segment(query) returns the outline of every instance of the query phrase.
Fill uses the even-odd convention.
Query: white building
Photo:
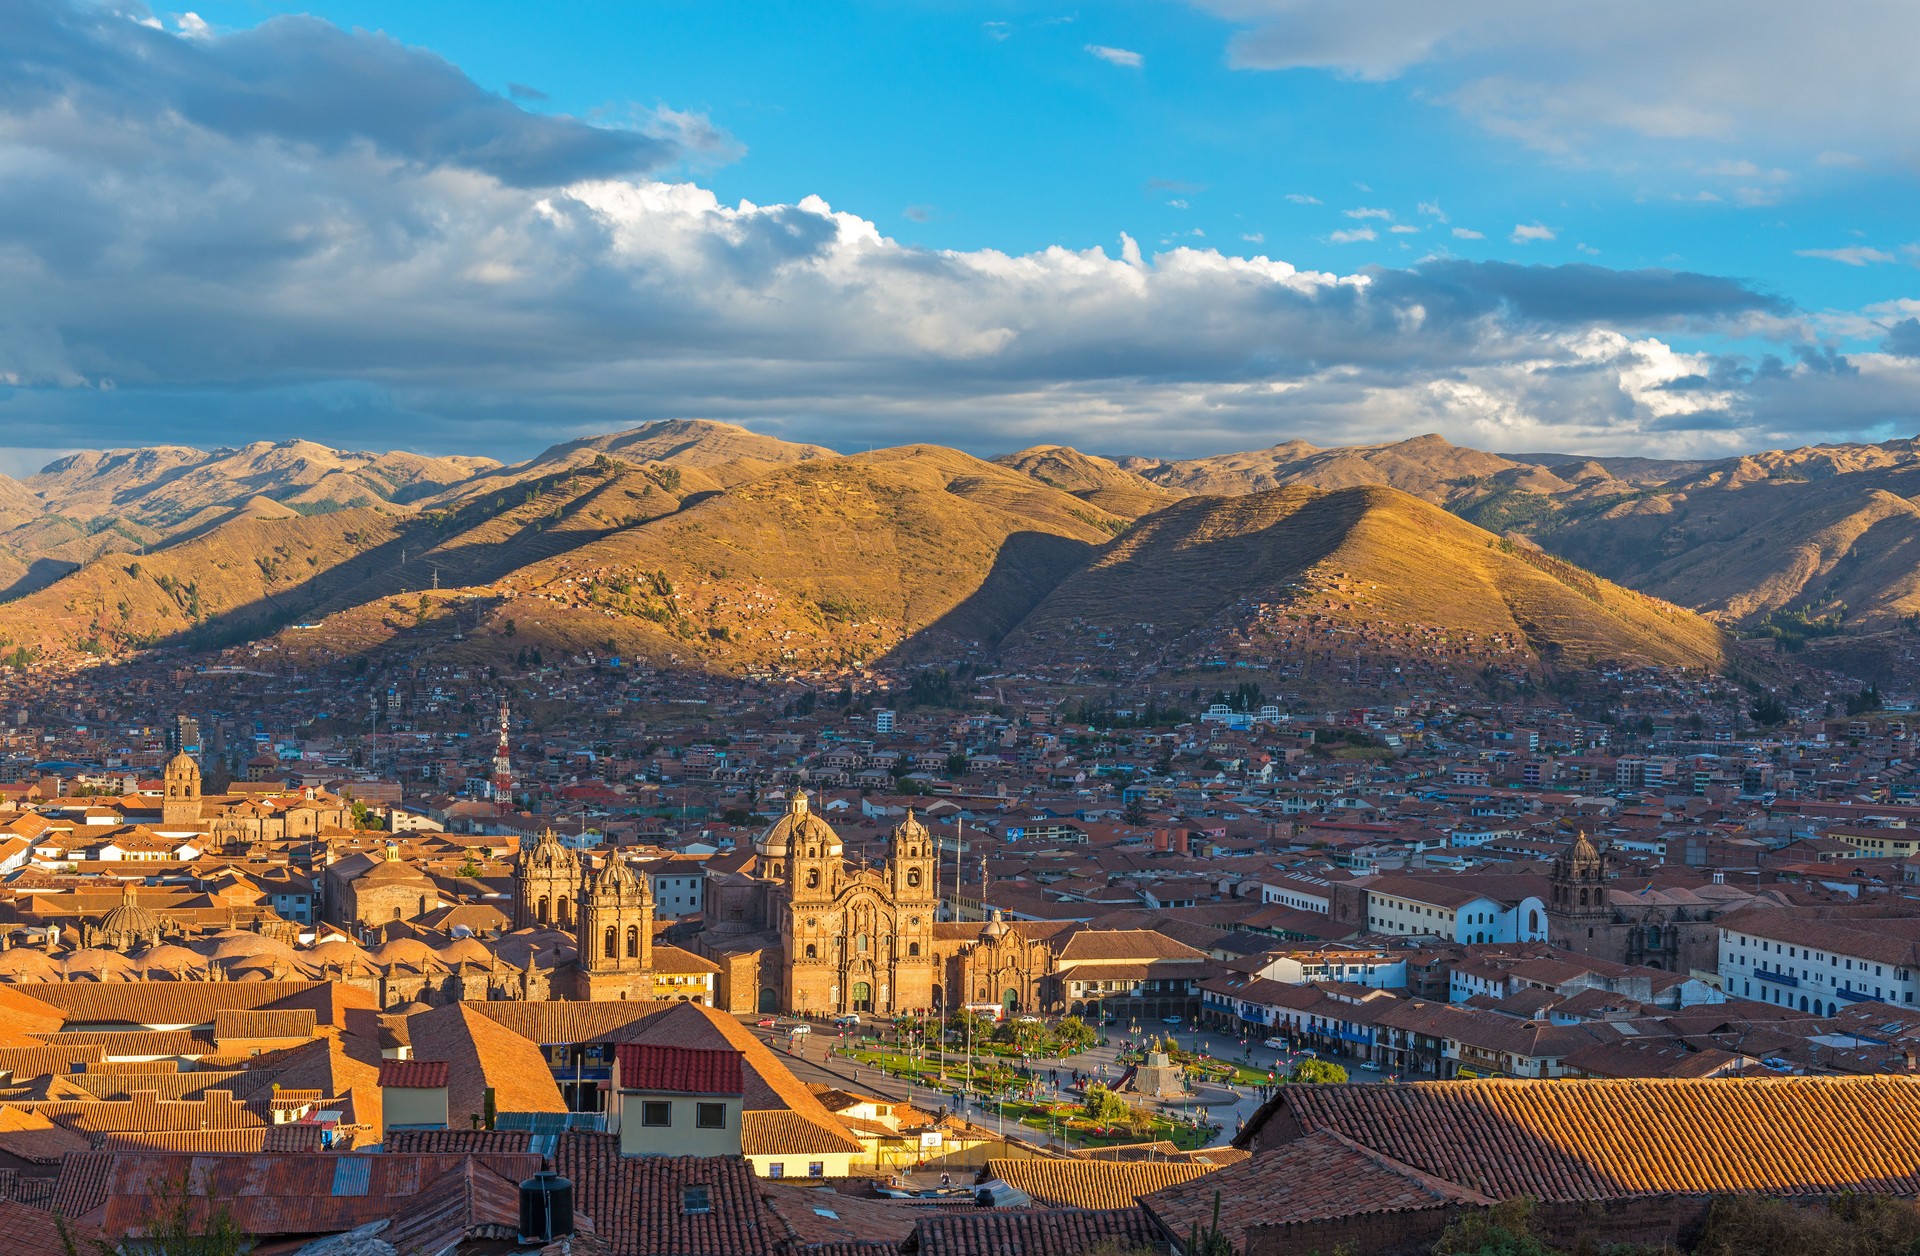
[[[1476,889],[1472,878],[1461,878],[1461,884],[1450,886],[1445,878],[1422,880],[1401,876],[1379,876],[1366,888],[1368,925],[1372,931],[1391,934],[1440,936],[1463,944],[1540,941],[1548,941],[1548,922],[1544,901],[1532,894],[1507,899]]]
[[[1755,908],[1731,913],[1720,920],[1719,976],[1728,995],[1831,1016],[1848,1003],[1871,1001],[1913,1006],[1920,976],[1920,917],[1895,915],[1883,907]]]

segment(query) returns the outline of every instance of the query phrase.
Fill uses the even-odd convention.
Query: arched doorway
[[[1006,1012],[1010,1014],[1018,1012],[1020,1003],[1019,993],[1017,989],[1009,987],[1003,991],[1002,1000],[1002,1005]]]
[[[759,993],[758,1002],[758,1012],[765,1014],[775,1013],[777,1009],[777,996],[775,990],[771,988],[762,988]]]
[[[873,1007],[870,983],[863,981],[852,984],[852,1010],[859,1012],[871,1012]]]

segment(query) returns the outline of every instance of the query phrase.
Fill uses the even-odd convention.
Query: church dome
[[[62,974],[61,964],[44,952],[30,947],[16,946],[0,953],[0,976],[16,980],[59,980]]]
[[[809,848],[818,849],[822,855],[838,855],[842,853],[841,841],[831,825],[810,810],[805,791],[796,789],[789,801],[788,812],[768,828],[756,844],[757,853],[766,857],[803,857]]]
[[[991,919],[983,930],[983,936],[990,940],[997,940],[1004,936],[1010,931],[1010,927],[1005,923],[1001,909],[995,908],[992,913]]]
[[[229,930],[215,936],[212,958],[223,962],[258,956],[291,960],[296,957],[296,951],[288,943],[264,934],[240,930]]]
[[[124,886],[122,902],[104,915],[92,932],[91,941],[93,945],[126,952],[136,946],[156,944],[163,933],[162,921],[154,912],[137,904],[132,883]]]
[[[929,833],[926,827],[917,817],[914,810],[910,807],[905,818],[892,830],[895,843],[905,840],[929,841]]]

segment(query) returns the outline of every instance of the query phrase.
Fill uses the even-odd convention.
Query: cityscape
[[[1677,45],[1626,58],[1597,15],[1281,1],[1057,12],[1024,5],[735,10],[220,4],[194,12],[22,0],[0,8],[0,701],[0,1252],[177,1256],[1883,1256],[1920,1251],[1920,334],[1899,113],[1917,18],[1844,4],[1813,34],[1767,4],[1713,17],[1758,33],[1709,47],[1707,17],[1628,5],[1608,20]]]

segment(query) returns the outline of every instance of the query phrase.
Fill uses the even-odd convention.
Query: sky
[[[188,11],[81,0],[0,0],[0,472],[22,473],[71,448],[311,439],[338,446],[524,457],[555,441],[666,417],[710,417],[845,449],[931,439],[987,455],[1050,442],[1108,454],[1197,455],[1280,443],[1361,444],[1430,432],[1495,451],[1697,456],[1815,442],[1907,438],[1920,428],[1920,77],[1908,71],[1920,10],[1906,0],[1559,3],[1552,0],[1118,0],[1085,9],[1020,4],[496,3],[219,0]]]

